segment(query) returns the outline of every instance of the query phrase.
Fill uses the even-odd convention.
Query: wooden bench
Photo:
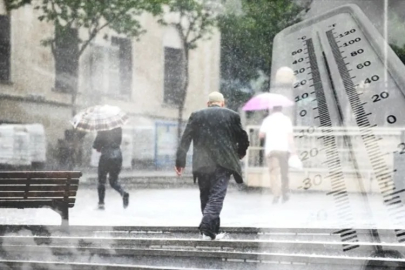
[[[60,171],[2,171],[0,174],[0,208],[16,208],[20,209],[29,208],[39,208],[48,207],[60,214],[62,219],[62,227],[69,224],[69,218],[68,209],[73,207],[75,203],[77,190],[79,185],[79,179],[82,175],[82,172]]]

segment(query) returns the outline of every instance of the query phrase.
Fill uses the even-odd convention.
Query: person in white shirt
[[[293,137],[293,126],[290,118],[282,113],[282,107],[276,105],[273,109],[271,114],[264,119],[260,128],[259,135],[260,138],[265,138],[265,154],[270,171],[270,177],[272,192],[274,196],[273,203],[277,203],[282,195],[282,202],[288,201],[289,197],[288,190],[289,192],[288,161],[290,154],[295,154],[295,147]],[[281,174],[281,181],[279,180]],[[280,186],[280,181],[281,183],[281,189]]]

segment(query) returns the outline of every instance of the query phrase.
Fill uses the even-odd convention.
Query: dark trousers
[[[121,170],[122,164],[122,158],[108,158],[107,156],[101,155],[99,162],[98,171],[98,187],[99,203],[104,203],[105,191],[105,186],[107,178],[107,173],[109,176],[109,182],[112,188],[116,190],[122,196],[125,192],[121,186],[118,182],[118,177]]]
[[[281,195],[285,196],[289,190],[289,183],[288,170],[289,168],[288,161],[290,154],[286,151],[271,151],[268,157],[268,164],[270,168],[270,178],[273,195],[278,198]],[[280,188],[280,177],[281,179],[281,191]]]
[[[203,216],[202,220],[199,227],[200,231],[205,234],[213,238],[219,233],[220,221],[220,214],[223,207],[223,203],[226,193],[230,178],[230,172],[223,168],[218,166],[214,169],[208,171],[210,172],[198,173],[197,176],[200,192],[201,209]]]

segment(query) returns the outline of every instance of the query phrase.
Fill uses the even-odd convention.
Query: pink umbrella
[[[280,94],[270,93],[262,93],[253,97],[244,105],[243,110],[246,111],[262,110],[269,109],[276,106],[288,107],[294,105],[294,102],[293,102],[286,97]]]

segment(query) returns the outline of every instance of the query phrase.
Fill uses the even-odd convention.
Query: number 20
[[[302,81],[294,83],[294,88],[299,88],[297,87],[301,86],[305,85],[307,81],[306,80],[302,80]]]

